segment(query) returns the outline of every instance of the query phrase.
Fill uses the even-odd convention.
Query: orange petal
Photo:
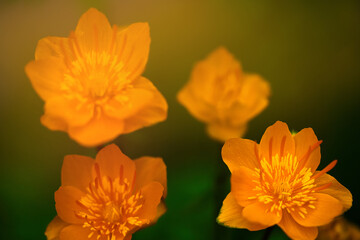
[[[297,221],[300,225],[308,227],[319,226],[324,225],[330,222],[337,216],[341,214],[343,209],[341,202],[335,198],[334,198],[327,194],[319,193],[314,193],[311,195],[317,199],[314,204],[315,208],[314,209],[306,207],[307,212],[304,217],[300,216],[300,215],[295,207],[295,212],[291,212],[292,217]]]
[[[257,187],[259,180],[257,176],[256,178],[255,172],[246,167],[242,166],[240,166],[234,171],[233,172],[231,176],[231,191],[236,199],[239,205],[243,206],[244,207],[250,204],[253,204],[255,200],[250,200],[249,197],[255,197],[258,192],[259,191],[254,191],[255,187]]]
[[[94,104],[83,103],[76,99],[69,99],[63,96],[54,97],[47,100],[45,104],[45,115],[49,115],[53,118],[58,118],[64,121],[67,125],[71,127],[82,126],[90,121],[94,114]]]
[[[220,123],[211,123],[207,125],[207,132],[211,138],[212,138],[219,141],[224,142],[229,139],[242,137],[245,133],[247,129],[247,128],[246,124],[245,124],[238,126],[232,126]]]
[[[139,77],[133,84],[134,88],[142,88],[153,91],[153,98],[141,109],[137,113],[130,117],[124,120],[124,128],[123,133],[127,133],[132,132],[140,128],[148,126],[163,121],[167,118],[167,113],[168,107],[167,103],[165,99],[161,94],[153,85],[149,80],[143,77]]]
[[[320,152],[320,148],[319,146],[314,149],[310,154],[308,158],[308,159],[301,159],[308,153],[309,149],[310,148],[319,142],[312,128],[306,128],[304,129],[303,129],[294,136],[295,146],[295,153],[298,159],[299,160],[306,161],[305,167],[310,168],[311,168],[312,172],[314,172],[317,168],[320,162],[321,156]]]
[[[267,128],[261,139],[259,147],[260,151],[260,158],[263,159],[264,157],[269,160],[271,160],[273,155],[274,157],[277,153],[279,156],[288,154],[295,155],[295,143],[286,123],[279,121]]]
[[[164,188],[164,197],[166,197],[167,193],[167,179],[166,166],[162,159],[161,158],[149,157],[142,157],[135,160],[134,160],[136,167],[136,176],[135,189],[139,189],[151,182],[156,181],[154,182],[159,182]]]
[[[127,27],[118,31],[116,38],[117,44],[116,42],[115,54],[118,54],[119,61],[124,63],[123,71],[129,73],[126,79],[132,80],[138,78],[143,72],[148,59],[149,50],[150,44],[150,38],[149,27],[148,23],[134,23]]]
[[[64,67],[60,59],[52,57],[51,58],[44,60],[30,61],[25,67],[25,71],[31,82],[35,90],[42,99],[45,100],[57,95],[62,94],[60,86],[63,79],[63,75]]]
[[[260,76],[256,74],[246,74],[245,73],[240,95],[238,100],[240,104],[236,105],[239,109],[234,109],[231,120],[230,120],[233,125],[244,124],[264,110],[267,106],[269,102],[268,98],[270,94],[270,88],[269,83]]]
[[[250,140],[238,138],[233,138],[235,139],[230,139],[226,141],[222,149],[222,156],[223,160],[226,164],[231,172],[235,171],[239,167],[244,166],[251,169],[259,168],[259,162],[256,156],[256,151],[257,147],[258,147],[256,143]]]
[[[220,46],[210,53],[204,61],[201,62],[206,62],[206,64],[210,66],[209,69],[218,72],[219,75],[225,75],[230,68],[232,70],[237,69],[242,72],[242,69],[240,63],[235,58],[225,47],[221,46]]]
[[[51,130],[56,131],[67,131],[68,127],[67,123],[62,119],[55,117],[47,115],[42,115],[40,119],[40,120],[43,125]]]
[[[201,61],[196,64],[192,71],[189,83],[187,84],[185,88],[205,104],[210,104],[212,109],[214,110],[214,106],[219,103],[219,99],[226,98],[227,100],[229,96],[222,95],[231,92],[235,89],[239,89],[239,87],[243,82],[241,65],[227,49],[223,47],[219,47],[209,54],[206,59]],[[226,105],[234,103],[231,101],[227,101]],[[200,103],[198,101],[192,103],[196,105]],[[222,91],[218,91],[220,87]],[[225,75],[228,78],[224,78]],[[190,108],[190,105],[186,106]]]
[[[92,147],[100,145],[115,139],[118,135],[123,133],[124,127],[124,122],[120,120],[114,119],[108,117],[102,114],[98,116],[93,118],[90,122],[83,126],[69,128],[69,134],[71,138],[75,140],[83,146]]]
[[[57,216],[49,223],[49,224],[46,229],[45,234],[47,238],[47,240],[59,240],[59,235],[61,230],[65,227],[69,225],[69,224],[63,221]]]
[[[155,222],[167,211],[167,207],[164,201],[161,201],[157,208],[157,212],[156,216],[153,221],[154,222]]]
[[[348,189],[338,182],[335,178],[328,174],[325,174],[315,180],[315,184],[317,184],[317,186],[321,186],[326,184],[331,183],[330,187],[327,188],[320,191],[320,193],[324,193],[329,195],[337,199],[342,203],[344,210],[345,211],[349,209],[352,205],[353,198],[351,193]]]
[[[135,164],[132,160],[122,153],[118,146],[114,144],[110,144],[99,151],[96,157],[96,161],[99,165],[101,174],[105,176],[108,176],[114,179],[120,176],[121,171],[125,180],[126,177],[131,184],[133,180],[135,172]]]
[[[318,231],[317,227],[305,227],[298,224],[292,217],[290,217],[292,216],[285,211],[284,210],[282,219],[280,223],[278,224],[281,228],[290,238],[300,240],[313,240],[317,237],[318,233]]]
[[[127,233],[123,240],[131,240],[132,239],[132,235],[131,231]],[[119,240],[121,240],[120,238]]]
[[[217,219],[218,223],[222,224],[225,226],[233,228],[243,228],[247,229],[251,231],[255,231],[260,230],[265,228],[267,227],[256,223],[249,222],[246,218],[244,218],[242,214],[243,208],[236,201],[232,193],[229,193],[223,202],[223,204],[221,208],[220,213]]]
[[[213,122],[217,120],[216,111],[208,104],[202,100],[202,99],[195,95],[191,88],[191,83],[189,83],[182,89],[181,89],[177,96],[177,99],[193,116],[200,121],[205,122]]]
[[[38,42],[35,53],[35,60],[39,60],[52,58],[56,58],[62,61],[65,58],[70,58],[67,60],[73,60],[76,58],[72,49],[74,42],[68,39],[70,38],[56,37],[45,37],[38,41]]]
[[[79,219],[75,214],[77,211],[84,210],[75,202],[80,200],[83,195],[84,197],[84,193],[78,189],[72,186],[61,186],[55,193],[55,202],[56,202],[55,206],[59,217],[64,221],[68,223],[75,224],[79,224],[83,222],[83,219]]]
[[[154,96],[152,91],[146,89],[136,88],[131,88],[109,100],[107,104],[104,107],[104,111],[108,116],[120,119],[125,119],[137,114],[137,112],[144,108],[152,100]]]
[[[160,203],[161,197],[162,197],[164,188],[163,187],[160,183],[156,182],[151,182],[145,186],[140,190],[144,198],[144,201],[143,206],[140,211],[138,216],[142,219],[148,219],[151,221],[155,219],[157,215],[157,208]]]
[[[88,237],[91,232],[88,228],[84,228],[80,225],[72,225],[65,227],[60,233],[60,240],[93,240],[97,239],[97,234],[93,234],[91,238]]]
[[[81,16],[77,25],[75,32],[75,34],[79,42],[79,46],[81,47],[83,52],[96,51],[104,51],[108,50],[111,43],[111,39],[113,35],[112,29],[105,15],[94,8],[91,8]]]
[[[272,212],[269,211],[271,206],[265,204],[260,202],[257,202],[252,204],[245,207],[244,207],[243,211],[243,215],[248,221],[256,223],[263,225],[267,227],[279,223],[282,217],[282,211],[274,212],[276,211]]]
[[[61,178],[62,186],[73,186],[85,192],[85,191],[89,184],[92,180],[92,170],[95,160],[89,157],[77,155],[67,155],[64,159],[61,174]]]

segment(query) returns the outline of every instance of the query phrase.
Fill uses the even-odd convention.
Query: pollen
[[[123,168],[119,168],[119,177],[113,179],[108,176],[102,176],[98,164],[95,164],[96,178],[89,184],[86,195],[81,198],[77,203],[83,210],[74,213],[76,216],[84,220],[83,227],[90,230],[89,238],[91,238],[94,234],[97,235],[97,239],[112,240],[123,237],[132,229],[149,223],[149,219],[142,219],[138,216],[143,206],[144,198],[140,191],[134,193],[133,189],[134,181],[130,182],[128,179],[123,177]]]
[[[310,168],[302,167],[302,161],[299,161],[297,157],[290,154],[280,157],[277,153],[274,157],[273,155],[270,162],[264,157],[260,162],[260,168],[255,168],[254,176],[257,180],[252,181],[257,185],[253,190],[257,193],[255,196],[248,197],[249,200],[257,199],[261,202],[268,204],[268,211],[278,214],[284,209],[288,212],[295,212],[304,218],[310,209],[315,209],[316,198],[311,194],[323,189],[327,188],[331,185],[329,183],[318,187],[315,183],[315,179],[317,178],[334,167],[337,161],[335,160],[332,162],[320,172],[314,175]]]
[[[314,183],[315,179],[311,179],[312,173],[310,168],[305,168],[299,169],[299,162],[297,157],[289,154],[281,157],[277,154],[269,161],[264,158],[260,161],[260,168],[256,168],[254,173],[257,180],[255,181],[256,185],[255,192],[257,192],[256,196],[251,197],[248,199],[258,199],[259,201],[269,205],[269,211],[277,213],[285,208],[288,212],[293,211],[297,211],[299,215],[305,217],[308,207],[312,208],[316,198],[312,197],[311,194],[316,186]]]
[[[68,93],[67,96],[84,102],[93,103],[97,105],[101,105],[105,103],[110,99],[128,88],[132,87],[127,77],[128,74],[123,70],[124,64],[114,52],[114,47],[112,46],[107,50],[95,50],[87,51],[80,49],[77,38],[73,32],[67,42],[63,41],[60,48],[62,50],[64,57],[64,61],[67,67],[64,73],[64,80],[61,86],[61,90]],[[70,47],[67,52],[65,49],[66,45]],[[112,42],[114,42],[116,37],[114,33]],[[116,32],[116,26],[112,31]]]

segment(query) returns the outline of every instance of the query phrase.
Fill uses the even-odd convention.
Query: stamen
[[[94,24],[93,27],[94,38],[95,42],[94,40],[95,44],[95,51],[98,52],[99,50],[99,35],[97,26]]]
[[[337,163],[337,160],[333,160],[330,164],[327,165],[324,169],[320,171],[316,174],[311,177],[311,179],[315,179],[318,178],[329,171],[333,168],[334,168]]]
[[[253,190],[256,194],[253,196],[249,196],[248,199],[253,200],[257,199],[259,201],[269,205],[268,211],[278,214],[285,208],[288,212],[297,212],[301,217],[305,217],[308,212],[307,207],[311,205],[309,208],[316,207],[312,204],[315,202],[316,198],[311,195],[313,192],[325,189],[331,185],[327,184],[317,187],[311,177],[313,173],[310,168],[299,169],[299,162],[296,156],[289,154],[282,156],[277,154],[269,160],[265,158],[261,159],[259,169],[256,169],[255,175],[253,175],[259,179],[253,181],[256,185]],[[285,146],[286,138],[283,136],[281,146]],[[280,149],[280,153],[285,154],[283,150]],[[273,145],[271,140],[269,146]]]
[[[331,182],[320,186],[313,189],[312,190],[312,191],[317,192],[328,188],[333,184]]]
[[[120,184],[123,184],[124,183],[123,179],[123,175],[124,169],[122,164],[120,167],[120,172],[119,177],[120,175],[119,180]]]
[[[257,143],[254,143],[254,150],[257,161],[258,159],[259,166],[261,166],[259,154],[258,150]]]
[[[74,213],[76,217],[83,220],[83,227],[90,230],[89,236],[93,237],[94,233],[98,239],[116,239],[116,236],[120,235],[124,236],[132,229],[149,223],[149,219],[141,219],[136,215],[143,206],[144,200],[141,192],[139,191],[134,193],[133,188],[135,181],[135,174],[132,182],[129,182],[128,179],[124,178],[123,165],[120,166],[119,172],[119,176],[114,179],[109,176],[102,176],[99,164],[95,162],[94,167],[96,178],[89,184],[86,195],[76,202],[82,209]]]
[[[269,161],[271,161],[272,157],[272,149],[273,141],[273,137],[271,137],[269,143],[269,159],[268,157]]]
[[[113,52],[116,39],[117,33],[117,26],[115,25],[113,25],[113,30],[112,28],[113,33],[109,49],[109,53],[110,53],[112,57],[114,54],[112,54]]]
[[[280,152],[280,157],[282,157],[284,153],[284,149],[286,140],[286,136],[283,136],[282,141],[281,139]]]
[[[299,169],[302,169],[306,164],[309,159],[309,158],[311,154],[316,148],[320,146],[320,145],[323,141],[321,140],[317,142],[311,146],[309,146],[309,148],[307,152],[306,152],[302,158],[300,158],[299,163],[302,163],[299,165]]]

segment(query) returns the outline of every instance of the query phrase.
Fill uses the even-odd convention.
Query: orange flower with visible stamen
[[[133,161],[123,154],[117,146],[113,144],[105,147],[97,154],[96,159],[75,155],[66,156],[63,163],[61,179],[62,185],[55,193],[56,210],[58,215],[49,225],[45,233],[48,240],[53,240],[57,239],[66,240],[115,240],[130,239],[134,232],[155,222],[166,210],[163,200],[166,196],[167,192],[166,167],[161,158],[142,157]]]
[[[259,144],[250,140],[237,138],[226,141],[222,150],[222,157],[231,172],[231,191],[225,199],[217,220],[225,226],[237,228],[245,228],[252,231],[264,229],[275,224],[279,225],[290,238],[302,240],[315,239],[318,233],[318,226],[325,225],[352,206],[352,194],[334,178],[326,173],[336,165],[336,159],[320,171],[316,171],[320,161],[320,145],[322,141],[319,141],[311,128],[304,129],[295,135],[291,134],[286,124],[278,121],[266,130]]]
[[[149,27],[147,23],[136,23],[124,28],[119,28],[115,25],[111,27],[105,15],[92,8],[82,15],[75,30],[68,38],[56,37],[48,37],[41,39],[38,43],[35,54],[35,60],[26,65],[25,70],[35,90],[45,102],[45,112],[41,119],[42,124],[52,130],[66,131],[72,139],[85,146],[97,146],[112,140],[121,134],[132,132],[140,128],[165,120],[167,115],[167,104],[165,99],[149,80],[142,76],[148,57],[150,42]]]
[[[261,112],[267,107],[270,90],[269,84],[260,76],[256,74],[243,73],[240,62],[236,60],[228,50],[223,47],[219,47],[209,55],[206,59],[199,62],[194,66],[189,82],[185,86],[178,94],[178,101],[198,120],[205,123],[207,132],[210,137],[216,140],[224,142],[225,140],[236,137],[242,137],[246,131],[247,123]]]

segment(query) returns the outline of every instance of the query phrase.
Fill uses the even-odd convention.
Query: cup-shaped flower
[[[260,113],[268,104],[268,98],[270,94],[270,89],[269,84],[258,75],[243,73],[240,63],[224,47],[220,47],[209,55],[206,59],[199,62],[194,66],[189,82],[185,86],[178,94],[178,101],[197,119],[206,124],[207,133],[214,139],[222,142],[228,139],[236,137],[242,137],[246,130],[248,121]]]
[[[142,157],[133,161],[123,154],[117,146],[113,144],[105,147],[98,153],[95,160],[89,157],[74,155],[66,156],[63,163],[61,178],[62,185],[55,193],[55,197],[57,216],[49,225],[45,233],[48,240],[115,240],[130,239],[134,232],[155,222],[167,210],[163,202],[167,192],[166,166],[161,158]]]
[[[45,37],[38,42],[35,53],[35,60],[26,65],[25,70],[34,88],[41,98],[45,101],[44,114],[41,118],[42,124],[52,130],[66,131],[72,139],[85,146],[96,146],[112,140],[121,134],[128,133],[149,125],[165,120],[167,115],[167,104],[164,98],[148,79],[142,76],[148,57],[150,42],[149,27],[147,23],[136,23],[124,28],[120,28],[115,25],[111,27],[105,15],[92,8],[82,15],[75,30],[71,32],[68,38],[58,37]]]
[[[263,229],[276,224],[292,239],[305,240],[315,239],[318,233],[318,226],[325,225],[352,206],[352,194],[334,178],[326,173],[336,165],[336,159],[320,171],[316,171],[320,161],[320,142],[311,128],[305,128],[295,135],[291,134],[286,124],[279,121],[267,128],[259,144],[247,139],[236,138],[227,140],[224,145],[222,151],[223,160],[227,165],[231,173],[231,191],[225,199],[217,220],[221,224],[230,227],[248,229],[252,231]]]

